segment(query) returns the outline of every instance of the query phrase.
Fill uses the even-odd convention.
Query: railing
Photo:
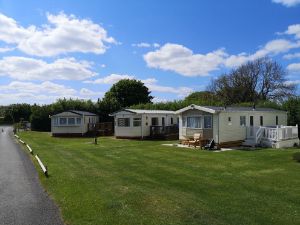
[[[150,136],[158,136],[163,135],[178,134],[179,132],[178,126],[177,125],[173,125],[171,126],[150,126]]]
[[[273,141],[280,141],[285,140],[298,138],[298,127],[297,125],[295,126],[287,126],[267,127],[247,127],[247,138],[254,139],[256,143],[261,143],[259,142],[263,139]]]
[[[256,133],[255,136],[255,142],[258,143],[260,142],[263,137],[265,133],[265,128],[263,127],[259,127],[259,128]]]
[[[258,130],[260,127],[259,127],[249,126],[251,127],[246,127],[246,135],[247,139],[254,139],[256,138],[256,134]]]

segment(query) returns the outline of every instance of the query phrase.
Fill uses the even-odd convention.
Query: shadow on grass
[[[300,163],[300,152],[297,152],[293,154],[293,160],[294,160],[299,163]]]

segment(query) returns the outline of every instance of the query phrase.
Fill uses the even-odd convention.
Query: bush
[[[295,154],[294,152],[293,159],[296,160],[298,162],[300,162],[300,152],[296,152]]]

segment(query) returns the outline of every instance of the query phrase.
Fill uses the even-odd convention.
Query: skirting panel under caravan
[[[81,137],[86,136],[86,134],[78,133],[52,133],[52,136],[55,137]]]

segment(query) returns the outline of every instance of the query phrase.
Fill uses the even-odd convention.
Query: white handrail
[[[259,127],[259,128],[256,133],[255,138],[255,142],[258,143],[259,143],[262,137],[263,133],[263,131],[266,129],[263,127]]]

